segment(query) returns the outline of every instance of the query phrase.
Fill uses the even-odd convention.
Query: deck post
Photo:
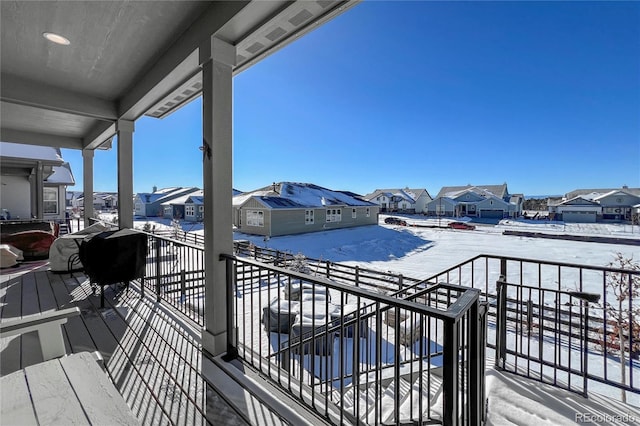
[[[449,320],[444,321],[443,338],[443,425],[448,426],[458,424],[458,393],[459,392],[458,371],[459,367],[458,362],[458,323],[450,318]]]
[[[227,282],[225,262],[221,254],[233,254],[232,214],[232,116],[233,102],[232,73],[236,57],[235,47],[215,37],[211,37],[200,46],[199,58],[202,65],[203,144],[201,148],[203,157],[204,222],[205,240],[205,326],[202,337],[203,349],[213,355],[219,355],[227,350],[227,334],[233,331],[227,329],[227,302],[232,295],[227,295]]]
[[[133,229],[133,211],[134,207],[133,200],[133,140],[134,122],[129,120],[125,120],[119,119],[116,124],[117,135],[118,191],[118,217],[120,229],[126,228]],[[93,198],[91,193],[91,202],[93,202]]]

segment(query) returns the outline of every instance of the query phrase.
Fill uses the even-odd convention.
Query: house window
[[[247,211],[246,215],[247,221],[247,226],[251,226],[262,227],[264,226],[264,212],[262,211]]]
[[[354,218],[354,220],[357,216],[357,213],[355,208],[353,209],[352,210],[352,218]]]
[[[204,211],[204,206],[202,205],[200,205],[198,210],[199,210],[200,213],[203,213]]]
[[[366,210],[366,217],[370,217],[370,208],[367,207]]]
[[[185,208],[185,215],[188,216],[194,216],[195,214],[195,206],[193,205],[186,205]]]
[[[314,223],[314,211],[312,210],[305,210],[305,224],[309,225]]]
[[[340,222],[341,220],[341,209],[327,209],[326,214],[326,222]]]
[[[43,190],[43,206],[45,214],[58,214],[58,187],[45,187]]]

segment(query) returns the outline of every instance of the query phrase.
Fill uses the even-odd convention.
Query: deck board
[[[184,425],[205,425],[225,417],[229,424],[247,424],[242,418],[214,389],[208,388],[201,374],[202,354],[198,327],[164,305],[160,305],[148,295],[141,297],[136,283],[129,291],[116,291],[110,287],[105,289],[105,309],[100,309],[100,292],[94,295],[88,280],[83,273],[57,274],[52,272],[46,267],[23,274],[0,274],[0,319],[16,318],[39,312],[76,306],[81,309],[81,315],[69,319],[62,329],[68,353],[99,351],[104,359],[107,374],[140,422],[145,425],[167,424]],[[3,376],[26,367],[36,365],[42,361],[37,337],[35,332],[16,337],[0,339],[0,372]]]

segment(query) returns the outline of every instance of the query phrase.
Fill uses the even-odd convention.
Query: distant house
[[[151,217],[162,217],[166,214],[162,204],[167,202],[198,190],[196,187],[189,187],[185,188],[181,187],[177,187],[158,189],[155,186],[152,193],[137,193],[134,198],[134,213],[136,216]]]
[[[204,197],[203,190],[198,189],[194,191],[162,203],[163,215],[165,218],[174,219],[182,219],[189,222],[202,222],[204,218]],[[233,189],[233,196],[241,193],[240,191]]]
[[[204,219],[204,194],[196,195],[190,195],[185,202],[185,220],[192,222],[202,222]]]
[[[379,206],[355,196],[351,193],[332,190],[308,183],[281,182],[253,191],[234,196],[234,224],[241,232],[267,236],[274,236],[303,233],[366,225],[377,224],[378,220]]]
[[[92,203],[93,207],[96,212],[105,211],[110,211],[118,208],[118,194],[115,192],[94,192]],[[85,197],[83,192],[74,192],[67,199],[67,207],[76,212],[83,210],[85,205]]]
[[[608,221],[632,221],[635,206],[640,202],[640,188],[629,188],[625,186],[620,189],[591,189],[577,190],[567,193],[563,199],[558,202],[549,204],[550,218],[567,222],[577,222],[588,223]]]
[[[409,189],[408,187],[403,189],[376,189],[373,193],[365,195],[363,198],[367,201],[377,204],[380,208],[380,212],[416,213],[426,213],[426,204],[432,200],[432,198],[426,189]]]
[[[465,217],[489,219],[500,219],[510,217],[519,217],[522,213],[522,206],[525,197],[521,194],[509,194],[506,183],[502,185],[468,186],[450,186],[442,188],[435,199],[426,204],[426,214],[430,216]]]
[[[190,197],[203,197],[203,190],[197,188],[196,190],[164,202],[161,205],[163,209],[163,217],[170,219],[183,219],[189,221],[196,221],[195,213],[188,205]]]
[[[9,213],[11,219],[27,219],[36,218],[46,220],[65,220],[67,187],[75,185],[75,181],[69,164],[63,161],[60,149],[50,147],[0,142],[0,208]]]

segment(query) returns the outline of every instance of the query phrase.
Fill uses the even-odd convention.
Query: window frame
[[[310,225],[314,224],[314,210],[310,209],[306,209],[305,212],[305,225]]]
[[[43,189],[43,214],[56,215],[60,214],[59,205],[59,187],[52,187],[44,186]],[[55,211],[48,211],[47,205],[55,205]],[[47,193],[55,195],[52,200],[47,199]]]
[[[260,210],[247,210],[245,215],[246,221],[246,225],[256,227],[264,227],[264,211]]]

